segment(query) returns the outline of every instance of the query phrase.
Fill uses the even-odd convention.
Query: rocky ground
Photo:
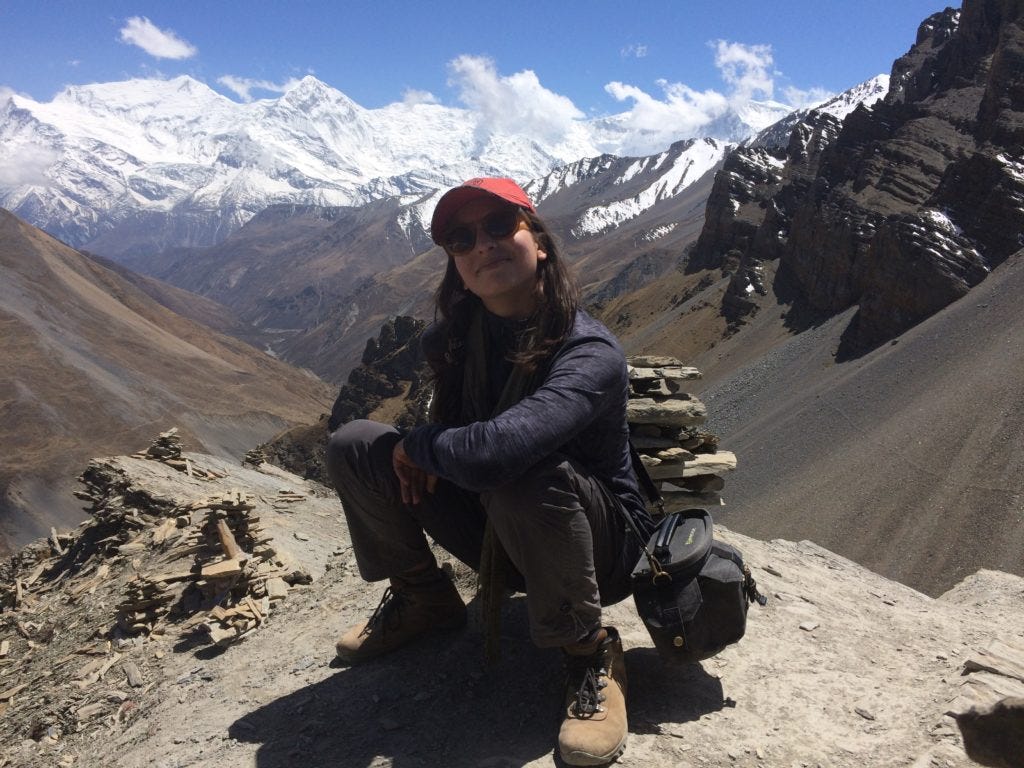
[[[341,629],[372,611],[382,591],[359,580],[338,503],[325,488],[267,465],[245,469],[202,454],[186,454],[190,474],[157,461],[122,456],[93,462],[110,480],[106,490],[91,485],[92,501],[107,517],[124,510],[122,529],[96,539],[96,522],[21,551],[4,573],[3,611],[0,620],[0,766],[395,766],[551,766],[560,699],[558,654],[535,649],[528,640],[522,599],[509,599],[504,616],[501,660],[491,667],[485,662],[474,603],[470,627],[362,667],[340,667],[333,659],[333,641]],[[746,638],[700,666],[672,667],[658,658],[629,601],[608,610],[608,621],[620,627],[628,652],[630,738],[622,766],[970,766],[950,708],[992,693],[993,685],[1024,685],[1012,675],[971,672],[970,660],[998,640],[1007,648],[1024,647],[1024,629],[1018,621],[1024,578],[983,570],[936,600],[888,580],[808,542],[759,541],[719,528],[718,534],[742,549],[769,604],[751,609]],[[271,561],[290,573],[305,572],[279,599],[252,598],[262,616],[249,632],[215,646],[202,627],[213,623],[209,603],[163,614],[149,631],[133,637],[118,627],[118,607],[136,576],[165,574],[174,563],[199,572],[200,545],[181,555],[198,506],[237,491],[247,498]],[[177,520],[177,543],[155,535]],[[473,600],[472,580],[459,578],[466,600]],[[221,606],[243,602],[236,594],[222,593]]]

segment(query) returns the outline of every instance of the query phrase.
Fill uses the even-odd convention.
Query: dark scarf
[[[545,371],[540,368],[530,372],[520,365],[513,365],[502,389],[494,402],[496,387],[492,386],[491,375],[498,367],[494,358],[518,347],[518,340],[505,339],[505,332],[518,336],[528,330],[502,327],[503,342],[498,350],[492,348],[493,340],[487,324],[495,322],[481,305],[473,308],[463,340],[454,335],[449,342],[449,360],[456,368],[448,373],[452,384],[459,379],[458,366],[461,361],[461,399],[454,404],[449,393],[436,393],[431,415],[432,421],[445,422],[443,410],[458,411],[457,424],[464,425],[493,418],[535,391],[543,379]],[[499,658],[500,612],[508,575],[514,571],[514,567],[488,519],[485,528],[478,580],[485,631],[485,654],[489,661]]]

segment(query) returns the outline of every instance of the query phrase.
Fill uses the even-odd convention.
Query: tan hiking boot
[[[602,765],[611,762],[624,751],[627,736],[626,693],[626,677],[622,645],[616,628],[609,627],[601,630],[596,640],[586,645],[577,645],[564,648],[567,677],[565,715],[559,734],[558,743],[561,756],[566,764],[574,766]]]
[[[463,628],[467,620],[466,606],[452,583],[446,576],[428,585],[413,585],[397,577],[392,579],[380,602],[369,619],[351,628],[336,643],[337,657],[351,663],[365,661],[403,646],[425,634],[435,630]]]

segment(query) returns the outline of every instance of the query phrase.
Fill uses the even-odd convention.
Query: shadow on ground
[[[508,768],[536,761],[556,765],[553,750],[560,720],[562,689],[561,658],[557,651],[536,649],[528,638],[523,600],[513,600],[503,623],[502,660],[491,666],[483,658],[483,637],[477,629],[436,637],[365,665],[341,669],[331,677],[269,703],[235,721],[228,730],[231,738],[260,745],[255,758],[257,768],[281,768],[301,765],[305,768],[367,768],[387,762],[398,768],[425,766]],[[722,685],[699,666],[667,667],[652,649],[628,650],[631,731],[635,733],[659,733],[662,724],[692,721],[723,706]]]

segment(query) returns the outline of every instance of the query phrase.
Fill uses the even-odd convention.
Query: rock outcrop
[[[317,424],[298,427],[285,431],[258,447],[267,461],[309,479],[328,485],[324,463],[324,448],[327,435],[343,423],[360,418],[372,418],[406,428],[425,422],[431,391],[427,365],[422,356],[419,340],[426,323],[411,317],[397,316],[388,319],[381,328],[378,337],[368,339],[360,364],[349,373],[348,380],[340,389],[329,417],[322,418]]]
[[[753,263],[779,260],[775,292],[821,316],[859,305],[842,353],[855,353],[900,333],[963,295],[1024,244],[1024,160],[1024,8],[1015,0],[965,0],[962,11],[948,9],[923,21],[911,51],[894,63],[887,98],[869,107],[860,106],[839,125],[832,116],[815,114],[795,127],[785,154],[759,147],[742,148],[727,160],[710,199],[706,226],[691,257],[690,269],[719,267],[742,278]]]

